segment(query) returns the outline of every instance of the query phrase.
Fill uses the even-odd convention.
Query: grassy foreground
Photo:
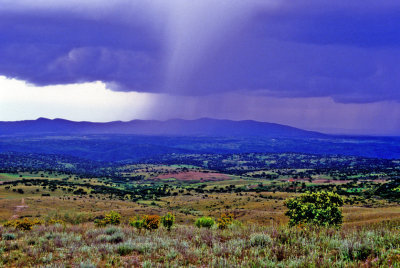
[[[90,223],[77,225],[66,225],[36,226],[30,231],[17,230],[11,227],[0,227],[0,267],[143,267],[304,267],[400,267],[400,232],[399,225],[390,223],[360,228],[344,228],[340,230],[320,228],[281,227],[252,225],[244,226],[233,226],[224,230],[200,228],[193,226],[177,225],[169,232],[163,228],[153,231],[145,231],[139,232],[134,228],[126,226],[110,226],[99,228]]]

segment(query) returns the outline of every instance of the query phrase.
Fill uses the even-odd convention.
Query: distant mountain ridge
[[[103,123],[91,122],[79,122],[62,119],[52,119],[40,118],[36,120],[14,121],[6,121],[0,122],[0,135],[31,135],[42,134],[57,135],[70,134],[74,135],[87,134],[128,134],[141,135],[164,136],[198,136],[245,137],[258,136],[276,138],[315,138],[328,136],[328,135],[316,132],[304,130],[284,125],[272,123],[253,121],[249,120],[241,121],[224,120],[205,118],[193,120],[173,119],[165,121],[149,120],[134,120],[126,122],[116,121]]]

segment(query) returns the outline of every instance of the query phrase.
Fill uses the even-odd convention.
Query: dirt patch
[[[232,178],[231,177],[225,174],[217,173],[210,173],[193,171],[189,171],[187,172],[169,173],[165,174],[157,175],[159,176],[152,178],[157,180],[170,179],[175,179],[181,181],[216,181],[229,180]]]
[[[21,200],[21,205],[15,206],[14,209],[14,216],[13,214],[12,219],[14,219],[19,218],[19,214],[23,211],[29,207],[26,204],[25,206],[25,201],[23,197]]]

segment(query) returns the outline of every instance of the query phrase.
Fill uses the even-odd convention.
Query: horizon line
[[[219,121],[242,122],[249,122],[279,125],[294,128],[301,130],[312,132],[316,132],[327,135],[342,137],[350,137],[354,136],[359,137],[381,137],[396,138],[400,137],[400,133],[398,134],[385,134],[367,133],[370,131],[359,129],[360,130],[350,129],[340,129],[330,128],[333,130],[341,130],[345,132],[332,132],[324,130],[307,129],[286,124],[273,122],[255,120],[253,119],[226,119],[206,117],[201,117],[190,119],[180,118],[158,119],[133,119],[125,121],[124,120],[102,121],[73,120],[64,118],[57,118],[38,117],[35,119],[9,120],[5,121],[0,121],[0,123],[10,123],[31,121],[46,120],[52,121],[59,120],[67,121],[77,123],[92,123],[96,124],[119,123],[127,123],[135,121],[146,121],[165,122],[177,120],[186,121],[212,120]],[[361,131],[365,131],[366,133],[360,134]]]

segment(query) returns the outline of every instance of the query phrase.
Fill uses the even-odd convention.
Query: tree
[[[335,193],[323,191],[321,192],[316,192],[312,193],[308,192],[297,197],[286,200],[285,204],[288,209],[288,211],[284,214],[290,218],[289,223],[290,226],[305,224],[312,224],[322,226],[339,226],[342,224],[343,220],[342,212],[340,208],[343,204],[343,200],[341,196]]]

